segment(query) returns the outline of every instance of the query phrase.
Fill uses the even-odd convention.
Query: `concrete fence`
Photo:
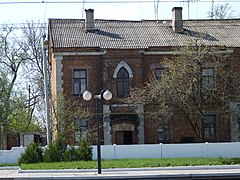
[[[224,157],[228,158],[235,157],[240,157],[240,142],[233,142],[229,143],[204,143],[182,144],[152,144],[130,145],[102,145],[101,148],[102,159],[113,159],[134,158],[167,158],[186,157],[190,157],[188,158],[195,157]],[[17,163],[19,156],[25,151],[25,147],[15,147],[10,150],[0,150],[0,164],[13,164]],[[97,159],[97,150],[96,146],[93,146],[93,160]]]
[[[16,164],[19,158],[24,151],[25,153],[25,148],[23,147],[14,147],[10,150],[0,150],[0,164]]]
[[[101,146],[102,159],[113,159],[134,158],[166,158],[189,157],[224,157],[228,158],[235,157],[240,157],[240,142],[232,142],[230,143],[204,143],[182,144],[155,144],[133,145],[105,145]],[[96,159],[97,157],[96,147],[93,145],[93,159]]]

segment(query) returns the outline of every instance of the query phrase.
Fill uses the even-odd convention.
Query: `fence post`
[[[163,144],[161,142],[160,145],[160,156],[162,160],[162,152],[163,154],[162,149]]]
[[[114,150],[114,159],[116,159],[116,144],[113,144]]]
[[[209,154],[208,149],[208,142],[205,142],[206,154],[207,159],[209,156],[209,155],[208,152]]]

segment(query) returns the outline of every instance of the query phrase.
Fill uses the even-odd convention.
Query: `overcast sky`
[[[26,20],[31,20],[43,22],[47,22],[47,18],[85,18],[85,14],[83,10],[90,8],[94,9],[95,19],[108,19],[131,20],[151,19],[155,19],[154,0],[90,0],[86,0],[84,4],[82,0],[44,0],[46,1],[38,0],[0,0],[0,23],[19,23],[26,22]],[[159,0],[158,9],[158,19],[171,19],[171,9],[174,7],[183,7],[183,19],[188,19],[188,4],[181,1],[175,0]],[[201,0],[197,3],[189,3],[189,19],[207,19],[207,12],[211,10],[212,0]],[[235,18],[239,17],[240,13],[240,0],[229,0],[231,1],[223,0],[214,0],[214,5],[220,4],[224,4],[228,2],[234,11]],[[63,2],[61,3],[55,3],[57,2]],[[32,3],[25,3],[30,2]],[[78,3],[71,3],[76,2]]]

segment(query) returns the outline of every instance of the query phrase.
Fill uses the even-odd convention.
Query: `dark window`
[[[202,83],[203,87],[214,87],[215,83],[214,72],[214,68],[203,68],[202,71]]]
[[[83,119],[76,117],[74,117],[74,134],[75,144],[77,144],[78,143],[80,139],[80,135],[83,135],[81,136],[86,137],[88,130],[88,121],[87,119]]]
[[[209,115],[205,117],[204,125],[204,129],[205,141],[216,141],[216,116],[214,115]]]
[[[162,116],[158,118],[157,131],[157,141],[158,143],[162,142],[166,143],[170,141],[170,121],[168,116]]]
[[[165,69],[161,68],[156,68],[155,70],[155,74],[157,79],[160,79],[163,73],[163,70]]]
[[[73,73],[73,82],[74,80],[73,85],[74,83],[73,87],[74,95],[78,95],[82,92],[87,89],[87,74],[86,69],[76,69],[78,70],[74,70]]]
[[[121,98],[126,97],[129,95],[129,91],[130,85],[129,75],[126,69],[125,68],[121,68],[118,73],[117,76],[117,97]]]

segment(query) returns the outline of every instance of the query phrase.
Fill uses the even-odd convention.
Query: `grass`
[[[171,158],[155,159],[157,158],[151,159],[129,159],[107,160],[102,160],[102,169],[113,168],[135,168],[152,167],[156,167],[177,166],[198,166],[203,165],[207,166],[214,165],[223,165],[227,160],[228,159],[224,158],[218,157],[220,158]],[[74,161],[72,162],[64,162],[46,163],[26,164],[22,164],[20,165],[21,169],[25,170],[28,169],[97,169],[97,161]]]

